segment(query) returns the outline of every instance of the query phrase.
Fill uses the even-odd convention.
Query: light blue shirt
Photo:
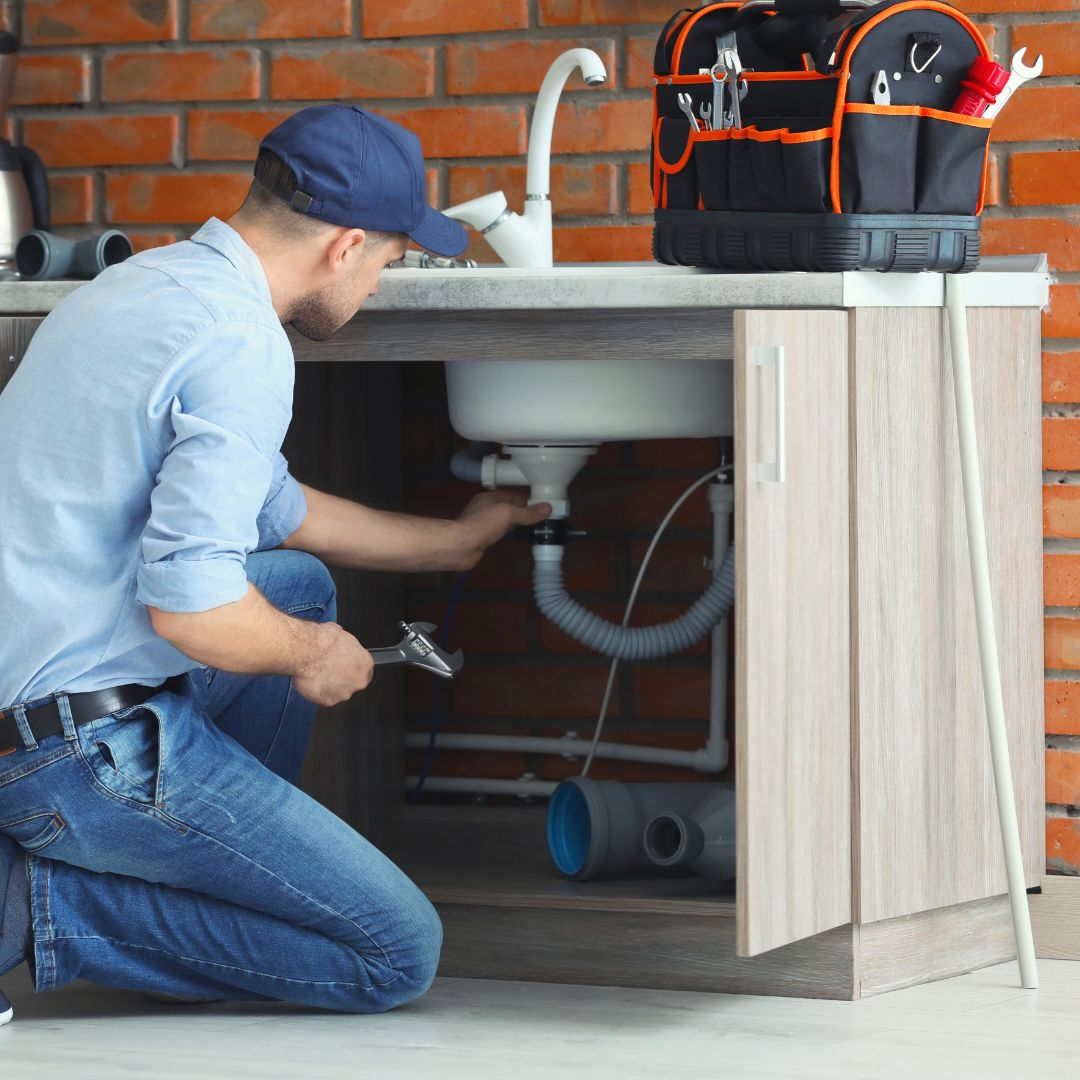
[[[234,229],[214,217],[189,240],[139,254],[109,268],[62,300],[41,324],[0,400],[0,708],[63,690],[75,694],[132,682],[154,685],[199,665],[154,632],[146,605],[174,612],[202,611],[241,599],[247,590],[246,554],[276,546],[300,525],[308,511],[303,494],[279,451],[293,411],[294,358],[289,340],[276,314],[260,260]]]

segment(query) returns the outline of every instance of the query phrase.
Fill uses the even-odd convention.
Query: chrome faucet
[[[503,191],[488,194],[441,211],[447,216],[461,221],[480,231],[503,262],[510,267],[549,267],[553,265],[552,246],[552,218],[549,194],[551,141],[557,104],[566,81],[575,68],[580,68],[587,85],[598,85],[606,81],[606,69],[600,57],[590,49],[576,48],[564,52],[552,63],[542,83],[535,106],[529,136],[525,202],[523,216],[511,210]]]

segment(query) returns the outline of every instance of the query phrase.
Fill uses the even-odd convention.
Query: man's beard
[[[295,302],[282,320],[290,325],[306,338],[317,341],[327,341],[349,318],[343,318],[341,310],[335,307],[332,302],[335,297],[335,291],[310,292]]]

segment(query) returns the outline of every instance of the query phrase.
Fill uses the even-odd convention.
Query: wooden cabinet
[[[845,923],[875,927],[876,941],[885,940],[888,919],[944,911],[1005,893],[1005,881],[988,751],[967,548],[947,332],[942,310],[869,308],[848,312],[741,312],[735,318],[738,606],[737,736],[739,833],[738,952],[746,957]],[[974,388],[995,607],[1012,762],[1029,887],[1037,885],[1045,864],[1043,817],[1039,318],[1033,309],[986,308],[970,311]],[[788,475],[785,484],[759,479],[756,471],[776,441],[770,370],[756,365],[761,349],[785,348]]]
[[[735,398],[737,606],[735,735],[739,872],[734,896],[697,877],[573,884],[556,873],[546,853],[543,807],[497,810],[403,805],[401,684],[388,682],[376,724],[350,709],[320,720],[305,776],[310,791],[386,850],[434,900],[446,928],[441,974],[852,998],[997,962],[1014,955],[983,711],[944,312],[937,307],[787,308],[451,311],[373,310],[323,344],[294,339],[301,369],[288,457],[306,481],[391,507],[401,439],[384,403],[396,384],[366,363],[429,353],[438,340],[441,360],[503,358],[509,334],[522,358],[663,355],[732,364]],[[1029,886],[1044,872],[1039,309],[975,307],[970,312],[975,402],[1010,750]],[[365,603],[390,613],[365,636],[380,639],[399,607],[393,579],[366,581],[356,574],[342,590],[345,623],[369,617]],[[38,319],[0,319],[0,389],[3,383]],[[777,443],[785,444],[783,481],[758,466],[776,462]]]
[[[737,593],[735,734],[738,853],[736,900],[703,882],[572,883],[559,878],[546,858],[542,809],[510,812],[408,808],[399,860],[438,905],[447,930],[443,969],[447,974],[854,998],[1002,961],[1014,955],[983,709],[945,314],[932,306],[851,310],[746,310],[682,315],[664,355],[732,357],[735,399]],[[1039,314],[1036,308],[971,308],[969,317],[989,548],[1012,762],[1028,883],[1036,886],[1045,867],[1042,738]],[[775,462],[780,419],[787,476],[779,483],[759,466]],[[623,320],[613,318],[607,346],[633,356]],[[545,317],[529,313],[534,349],[543,349]],[[573,336],[574,315],[562,312],[558,332],[561,347]],[[783,350],[784,402],[776,394],[778,350]]]

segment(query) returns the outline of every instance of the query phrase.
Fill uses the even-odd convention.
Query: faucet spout
[[[597,85],[606,81],[607,73],[602,60],[592,49],[574,48],[563,53],[552,63],[542,83],[534,109],[529,138],[526,183],[526,199],[547,199],[550,187],[550,157],[552,136],[557,105],[566,81],[575,68],[580,68],[587,85]]]
[[[542,83],[534,110],[529,139],[524,213],[520,215],[510,210],[503,192],[491,193],[443,210],[444,215],[464,222],[482,233],[496,254],[510,267],[549,267],[553,266],[552,215],[549,194],[551,141],[557,105],[566,80],[575,68],[579,68],[589,86],[605,82],[607,73],[601,58],[591,49],[575,48],[562,53],[551,65]]]

